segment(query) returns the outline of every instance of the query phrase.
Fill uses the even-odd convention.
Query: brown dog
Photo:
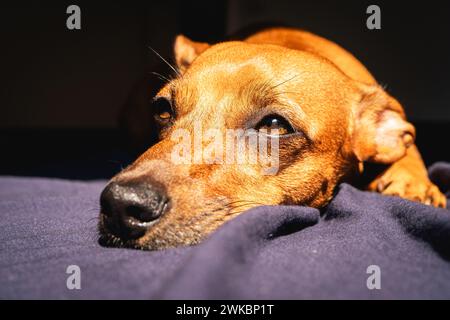
[[[211,45],[194,42],[182,36],[177,37],[174,45],[178,76],[165,85],[156,96],[153,106],[154,115],[160,126],[160,142],[149,149],[130,166],[114,177],[102,193],[99,229],[102,243],[109,245],[154,249],[197,243],[226,221],[252,207],[260,205],[297,204],[319,208],[325,206],[331,199],[336,186],[343,181],[361,185],[368,165],[378,164],[384,169],[364,187],[387,195],[393,195],[441,207],[446,206],[446,199],[428,179],[426,169],[414,144],[415,130],[406,120],[402,106],[384,91],[361,63],[349,53],[334,43],[307,32],[285,28],[270,28],[257,33],[242,41],[233,41]],[[262,174],[263,162],[217,164],[218,153],[203,154],[200,162],[173,163],[173,150],[178,146],[172,137],[178,129],[195,136],[199,122],[203,130],[214,129],[224,134],[227,129],[253,129],[258,135],[276,139],[278,144],[279,167],[275,174]],[[201,140],[200,148],[207,143]]]

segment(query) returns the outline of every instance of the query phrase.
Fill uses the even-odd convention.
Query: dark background
[[[159,60],[147,47],[150,46],[169,59],[174,36],[180,32],[198,41],[214,42],[250,24],[261,22],[278,22],[309,30],[336,42],[351,52],[362,61],[386,89],[403,104],[409,117],[418,129],[418,144],[428,165],[437,160],[450,160],[446,144],[450,120],[450,92],[447,88],[450,83],[450,16],[449,6],[443,1],[341,1],[319,0],[277,1],[257,0],[181,1],[177,0],[149,1],[120,1],[32,2],[2,3],[0,7],[0,33],[2,42],[0,60],[0,141],[1,159],[0,174],[30,175],[85,179],[110,177],[135,156],[127,147],[128,142],[117,126],[119,111],[126,102],[133,87]],[[370,31],[366,27],[366,9],[371,3],[381,6],[382,29]],[[66,28],[66,8],[71,4],[80,5],[82,29],[73,31]]]

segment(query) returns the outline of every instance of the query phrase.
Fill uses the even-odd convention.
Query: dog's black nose
[[[105,217],[104,223],[110,232],[123,239],[135,239],[141,237],[145,232],[167,209],[169,202],[168,198],[162,188],[150,183],[144,182],[133,182],[125,183],[111,182],[106,186],[101,195],[100,199],[101,211]]]

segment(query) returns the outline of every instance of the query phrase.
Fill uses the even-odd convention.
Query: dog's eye
[[[269,116],[265,116],[256,126],[255,129],[259,131],[264,131],[268,134],[274,134],[270,132],[273,130],[277,130],[278,131],[278,135],[284,135],[292,133],[296,132],[295,131],[294,129],[286,119],[278,115],[267,115]]]
[[[172,121],[173,117],[173,112],[171,104],[166,98],[156,98],[153,102],[151,107],[154,115],[155,120],[162,124],[166,124]]]

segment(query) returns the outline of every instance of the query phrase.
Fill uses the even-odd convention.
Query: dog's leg
[[[417,201],[439,207],[446,208],[446,198],[434,184],[429,180],[426,168],[416,146],[414,145],[408,148],[406,156],[389,166],[385,171],[369,184],[368,189],[372,191],[376,191],[383,194],[399,196],[410,200]]]

